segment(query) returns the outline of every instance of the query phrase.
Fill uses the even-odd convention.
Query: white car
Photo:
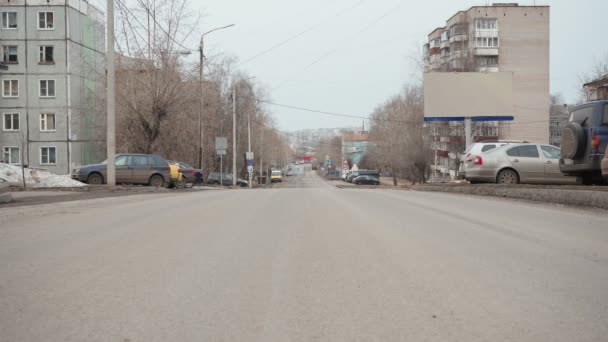
[[[499,141],[492,141],[480,142],[471,144],[465,152],[461,154],[461,162],[459,168],[459,175],[464,178],[466,175],[467,163],[468,163],[474,160],[476,156],[482,153],[499,147],[517,143],[528,143],[525,141],[497,140]]]

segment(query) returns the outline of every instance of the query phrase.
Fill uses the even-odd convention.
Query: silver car
[[[520,143],[522,144],[511,144],[487,151],[476,156],[467,162],[466,179],[473,183],[482,182],[505,184],[532,183],[543,184],[572,184],[576,183],[576,178],[563,175],[559,167],[560,149],[554,146],[542,144]]]

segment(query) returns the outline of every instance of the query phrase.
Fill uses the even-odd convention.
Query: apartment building
[[[0,71],[0,114],[2,118],[0,137],[1,160],[7,163],[18,164],[23,163],[35,168],[42,168],[60,174],[67,174],[73,166],[97,162],[105,159],[105,18],[102,12],[84,0],[0,0],[0,49],[2,53],[2,62],[9,69]]]
[[[473,129],[473,141],[496,139],[522,140],[545,143],[549,143],[549,109],[550,105],[549,82],[550,10],[549,6],[521,6],[515,3],[496,3],[489,6],[474,6],[467,10],[458,12],[448,19],[445,26],[433,30],[428,36],[428,42],[424,45],[425,63],[425,72],[511,72],[513,76],[514,121],[501,123],[495,122],[477,123],[479,135]],[[458,136],[436,136],[436,153],[439,157],[442,172],[450,170],[454,176],[454,160],[461,151],[457,151],[453,148],[460,145],[462,139]],[[444,129],[433,130],[437,132],[462,132],[457,128],[461,123],[443,123]]]

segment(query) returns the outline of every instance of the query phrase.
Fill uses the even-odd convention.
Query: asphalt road
[[[380,189],[340,189],[312,176],[292,178],[272,189],[241,189],[131,196],[0,209],[0,341],[471,341],[605,341],[608,334],[608,216],[604,213],[485,198]]]

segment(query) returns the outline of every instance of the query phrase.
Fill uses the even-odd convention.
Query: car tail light
[[[471,153],[468,153],[466,156],[465,161],[467,162],[471,161],[470,156],[471,158]]]
[[[196,172],[193,168],[191,172],[192,172],[192,175],[196,175]]]
[[[480,156],[476,156],[474,163],[476,165],[483,165],[483,158]]]
[[[600,140],[598,135],[594,135],[591,142],[593,149],[598,149],[600,145]]]

